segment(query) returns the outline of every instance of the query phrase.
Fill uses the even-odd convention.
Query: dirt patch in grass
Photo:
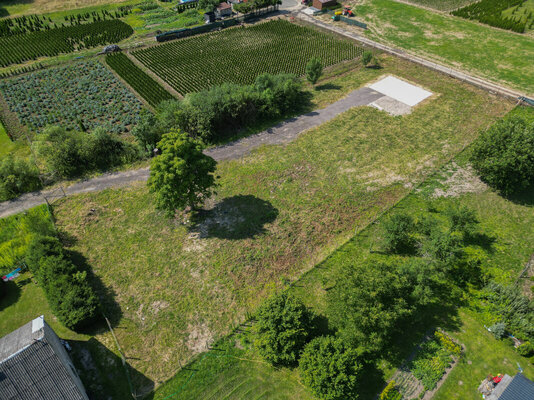
[[[443,187],[436,188],[432,196],[435,198],[442,197],[456,197],[466,193],[479,193],[484,191],[487,189],[487,185],[483,182],[480,179],[476,173],[470,165],[463,167],[461,167],[454,162],[453,161],[444,172],[445,179],[442,183]]]

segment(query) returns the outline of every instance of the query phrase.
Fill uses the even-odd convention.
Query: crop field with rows
[[[161,101],[174,99],[174,97],[168,92],[157,82],[136,65],[123,53],[117,53],[106,56],[106,63],[123,79],[141,96],[152,106],[157,106]]]
[[[47,69],[10,79],[0,81],[0,90],[8,105],[11,112],[16,113],[21,123],[33,131],[38,132],[48,125],[58,124],[68,129],[91,129],[97,126],[105,126],[109,131],[118,133],[128,131],[131,125],[137,122],[143,104],[103,65],[97,61],[87,61],[72,64],[64,67]]]
[[[56,56],[62,53],[67,53],[86,48],[90,48],[111,43],[119,42],[133,34],[133,29],[127,24],[117,19],[112,20],[104,20],[85,24],[49,29],[51,30],[38,31],[4,37],[0,37],[0,67],[4,67],[12,64],[16,64],[46,56]]]
[[[305,72],[305,67],[310,58],[319,57],[325,67],[358,57],[363,50],[349,41],[283,20],[275,20],[248,27],[239,27],[178,40],[168,43],[136,51],[132,54],[145,65],[182,94],[201,90],[226,82],[250,85],[260,73],[293,73],[302,76]]]
[[[534,19],[530,10],[522,7],[526,0],[482,0],[452,12],[453,15],[468,19],[476,20],[482,23],[503,29],[505,29],[520,33],[524,33],[525,31],[534,27]]]

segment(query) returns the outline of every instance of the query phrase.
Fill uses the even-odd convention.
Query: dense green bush
[[[274,365],[294,365],[297,361],[304,346],[309,339],[312,326],[312,317],[302,302],[290,294],[284,292],[276,296],[271,297],[261,306],[257,312],[257,321],[255,325],[255,345],[262,357]]]
[[[323,67],[319,58],[312,58],[308,63],[306,66],[306,78],[313,86],[317,82],[320,77],[322,73]]]
[[[408,270],[399,272],[397,266],[385,264],[381,262],[374,263],[369,262],[355,266],[344,266],[339,273],[335,286],[327,292],[327,305],[331,322],[340,332],[341,336],[352,346],[362,350],[377,353],[381,351],[398,328],[403,320],[410,316],[422,300],[418,294],[425,291],[418,289],[417,277],[421,272],[413,274]],[[425,286],[425,281],[420,283]]]
[[[258,77],[253,85],[224,84],[201,92],[188,94],[179,104],[179,109],[176,114],[179,128],[207,142],[215,142],[221,139],[226,135],[234,133],[241,128],[262,120],[279,116],[299,108],[303,100],[302,83],[296,76],[287,74],[277,75],[263,74]]]
[[[36,207],[32,208],[23,213],[18,214],[0,219],[0,276],[10,272],[15,268],[27,257],[28,247],[35,235],[54,235],[55,231],[46,205]]]
[[[329,336],[323,336],[315,339],[306,345],[300,359],[299,364],[300,373],[304,383],[311,388],[312,392],[320,399],[331,400],[357,399],[358,395],[357,391],[358,383],[360,379],[361,368],[358,358],[358,354],[356,350],[347,347],[340,338]]]
[[[62,324],[71,329],[77,330],[87,325],[96,319],[98,315],[99,301],[89,282],[85,271],[80,271],[64,253],[61,243],[56,237],[44,236],[35,236],[28,248],[28,254],[26,258],[27,265],[43,289],[50,306],[54,314]]]
[[[415,241],[414,235],[415,231],[415,224],[413,219],[411,216],[403,214],[394,214],[384,222],[384,239],[386,250],[392,253],[399,253],[410,252],[414,249]]]
[[[41,188],[41,182],[39,178],[39,169],[30,161],[16,158],[9,154],[0,164],[0,201],[8,200],[16,197],[23,193],[37,190]]]
[[[521,356],[525,357],[529,357],[534,356],[534,345],[531,343],[527,341],[519,346],[517,349],[517,351]]]
[[[60,127],[49,127],[39,136],[35,143],[38,154],[42,157],[48,170],[55,175],[62,178],[69,178],[79,176],[94,170],[104,170],[134,160],[139,157],[139,152],[136,147],[120,139],[116,136],[108,133],[102,128],[97,128],[90,133],[75,131],[68,131]]]
[[[479,173],[482,179],[491,186],[499,190],[506,195],[514,194],[531,187],[534,185],[534,124],[525,118],[516,115],[503,119],[494,125],[480,136],[474,144],[471,159],[473,166]]]

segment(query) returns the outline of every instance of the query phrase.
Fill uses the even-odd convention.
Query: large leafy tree
[[[471,159],[473,166],[480,174],[481,178],[491,186],[499,190],[506,195],[510,195],[534,186],[534,123],[519,116],[513,116],[502,120],[483,133],[474,144]]]
[[[353,347],[358,347],[360,351],[379,352],[384,346],[403,320],[411,315],[417,306],[418,300],[413,294],[423,292],[417,288],[417,275],[411,270],[401,274],[396,266],[370,262],[362,265],[343,267],[335,286],[327,293],[327,303],[329,310],[330,320],[339,330],[342,337]]]
[[[319,398],[327,400],[358,399],[357,390],[358,376],[361,370],[361,367],[358,361],[358,354],[356,350],[346,346],[341,339],[331,336],[322,336],[311,341],[305,348],[300,359],[299,364],[300,373],[305,384],[309,386],[314,393]]]
[[[162,140],[158,144],[161,154],[152,160],[150,176],[148,182],[150,190],[155,196],[156,207],[172,216],[177,209],[184,209],[188,207],[195,209],[207,198],[212,195],[215,184],[215,177],[216,161],[203,153],[204,146],[201,142],[178,130],[173,130],[163,136]]]
[[[260,354],[268,361],[276,365],[292,365],[296,363],[300,354],[309,337],[311,329],[311,317],[310,313],[306,308],[303,303],[290,294],[284,292],[267,300],[259,309],[257,313],[257,322],[255,326],[256,334],[255,344]]]

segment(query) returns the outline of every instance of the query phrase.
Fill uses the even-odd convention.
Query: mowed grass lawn
[[[534,95],[534,37],[501,30],[457,17],[442,14],[390,0],[365,0],[354,8],[357,18],[369,24],[366,34],[369,38],[414,52],[445,64],[514,88],[527,94]]]
[[[411,188],[472,141],[478,133],[511,108],[511,104],[472,87],[403,61],[386,56],[381,74],[395,74],[431,90],[435,95],[416,108],[411,115],[396,118],[370,107],[354,108],[324,126],[311,130],[287,146],[271,146],[262,148],[241,160],[219,163],[217,174],[221,176],[218,194],[189,226],[167,219],[154,210],[152,197],[143,183],[124,189],[110,190],[63,199],[55,207],[58,226],[70,241],[73,249],[84,255],[96,274],[113,294],[105,308],[117,302],[121,312],[116,334],[132,366],[158,384],[169,378],[191,357],[205,350],[208,344],[226,334],[267,296],[297,278],[352,235],[410,192]],[[340,92],[345,83],[352,85],[349,72],[339,78],[321,82],[324,88]],[[356,81],[367,73],[370,80],[376,77],[378,71],[357,69],[353,72]],[[318,94],[321,103],[327,94]]]

